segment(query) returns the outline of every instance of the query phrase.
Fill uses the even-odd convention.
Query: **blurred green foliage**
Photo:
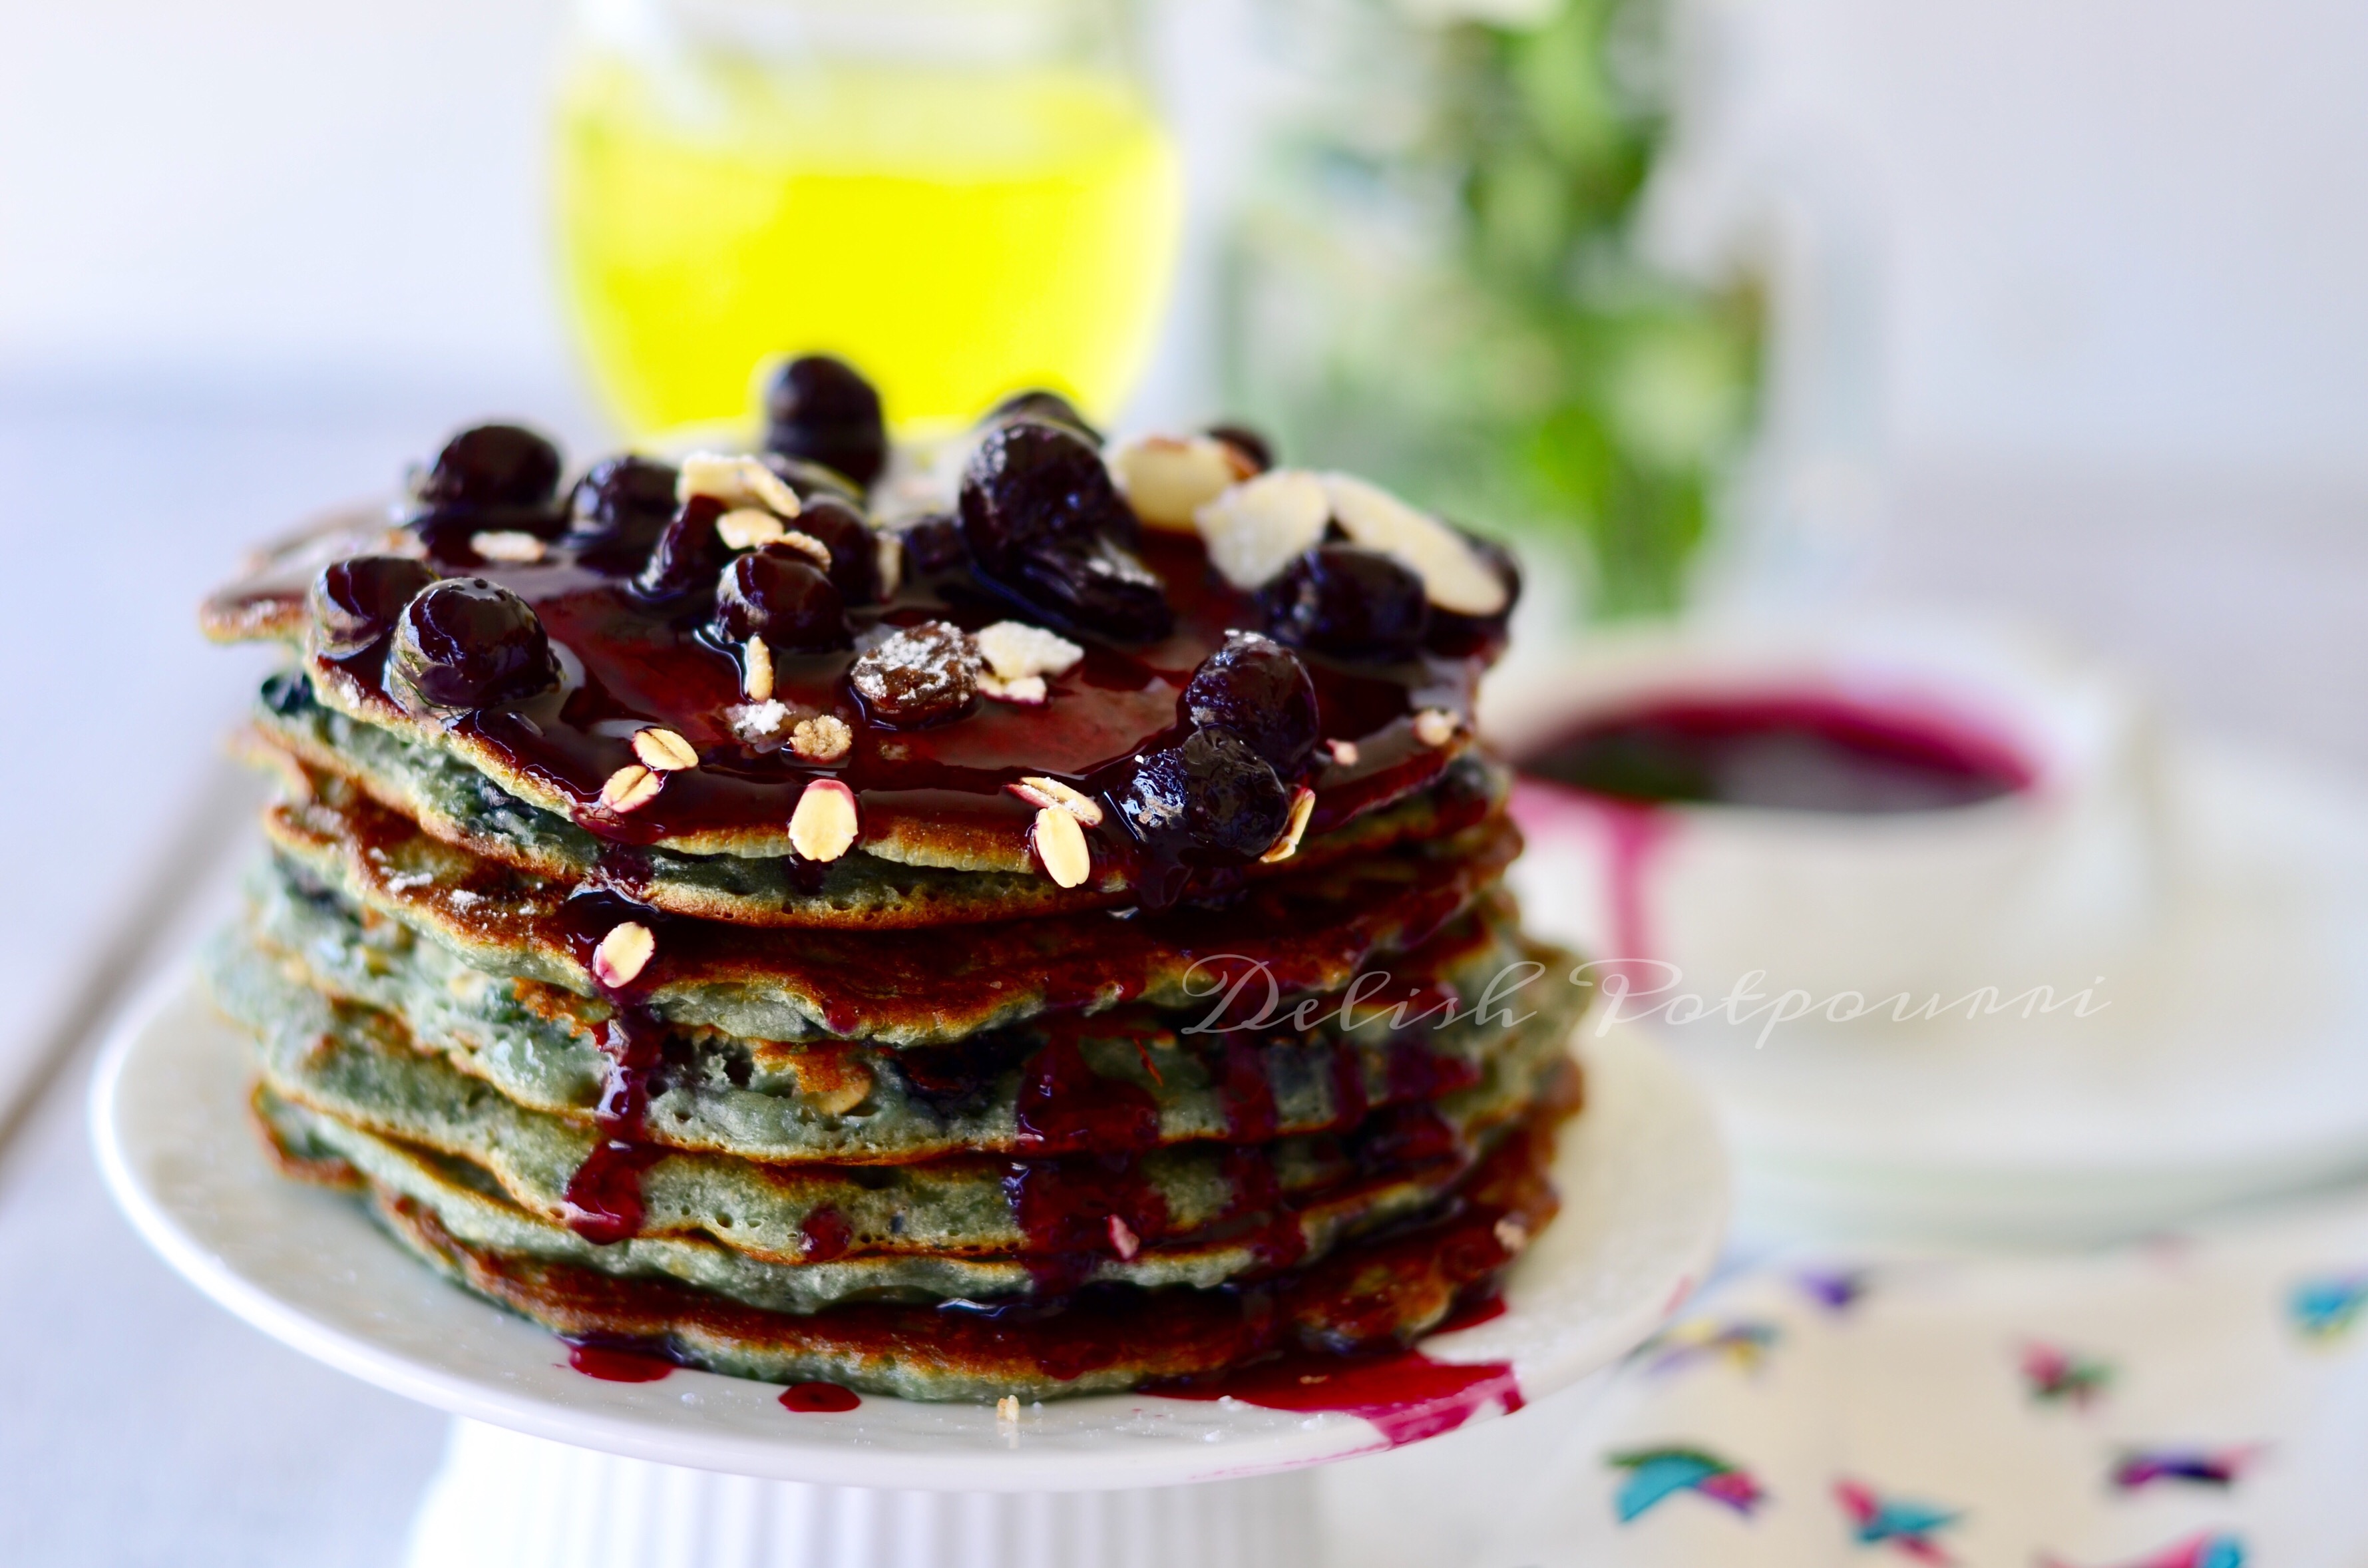
[[[1724,478],[1751,431],[1759,386],[1763,309],[1749,279],[1711,289],[1649,266],[1634,244],[1640,199],[1668,135],[1664,17],[1656,0],[1554,0],[1534,27],[1474,19],[1419,24],[1383,0],[1304,0],[1298,20],[1315,29],[1329,87],[1280,130],[1239,226],[1231,278],[1230,390],[1237,404],[1276,429],[1293,461],[1364,470],[1448,515],[1569,548],[1587,563],[1593,611],[1607,618],[1665,612],[1681,604],[1690,563],[1715,522]]]

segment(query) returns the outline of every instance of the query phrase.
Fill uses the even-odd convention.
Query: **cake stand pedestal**
[[[682,1369],[648,1382],[608,1382],[572,1370],[564,1346],[540,1329],[454,1288],[381,1235],[352,1199],[280,1177],[247,1123],[248,1042],[178,970],[154,983],[100,1059],[89,1107],[95,1153],[113,1197],[167,1263],[217,1302],[278,1340],[366,1381],[461,1416],[446,1464],[425,1502],[409,1559],[415,1568],[1246,1568],[1316,1560],[1312,1467],[1449,1430],[1559,1392],[1624,1355],[1662,1325],[1713,1264],[1728,1209],[1728,1172],[1712,1110],[1683,1073],[1641,1034],[1583,1030],[1572,1044],[1587,1073],[1587,1107],[1563,1131],[1553,1173],[1564,1210],[1507,1274],[1499,1315],[1421,1342],[1425,1358],[1478,1368],[1448,1392],[1349,1411],[1276,1410],[1237,1401],[1112,1393],[1028,1404],[1012,1423],[987,1405],[865,1397],[848,1412],[791,1414],[770,1385]]]
[[[1317,1559],[1314,1471],[1303,1471],[1250,1480],[1105,1491],[1045,1493],[904,1491],[774,1481],[668,1466],[578,1449],[466,1419],[456,1422],[450,1449],[415,1523],[405,1568],[1302,1568]]]

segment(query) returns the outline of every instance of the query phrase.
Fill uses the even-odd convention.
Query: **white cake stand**
[[[447,1285],[379,1233],[354,1201],[278,1176],[248,1123],[246,1044],[185,973],[163,978],[108,1045],[95,1077],[90,1109],[97,1154],[114,1198],[148,1242],[198,1288],[254,1326],[331,1366],[460,1416],[452,1447],[414,1530],[414,1567],[644,1568],[882,1568],[885,1565],[1120,1565],[1308,1563],[1315,1555],[1308,1467],[1392,1446],[1383,1429],[1365,1418],[1142,1395],[1099,1396],[1029,1406],[1014,1425],[985,1405],[927,1403],[869,1396],[848,1414],[792,1415],[767,1384],[686,1370],[635,1385],[577,1374],[552,1335]],[[1617,1031],[1580,1041],[1589,1103],[1563,1136],[1554,1173],[1564,1211],[1508,1275],[1501,1316],[1422,1345],[1432,1359],[1509,1366],[1444,1415],[1479,1420],[1564,1388],[1629,1351],[1665,1320],[1713,1264],[1726,1212],[1728,1173],[1711,1110],[1683,1074],[1641,1036]]]

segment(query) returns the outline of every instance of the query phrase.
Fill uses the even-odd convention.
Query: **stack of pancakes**
[[[252,748],[284,779],[245,919],[214,950],[216,994],[257,1040],[256,1110],[290,1172],[359,1188],[393,1235],[460,1283],[567,1336],[750,1377],[936,1399],[1053,1396],[1210,1376],[1281,1352],[1403,1345],[1474,1299],[1554,1211],[1545,1166],[1578,1094],[1565,1046],[1583,1001],[1566,958],[1525,939],[1499,876],[1517,848],[1499,771],[1470,745],[1471,687],[1501,638],[1469,614],[1441,612],[1417,642],[1326,653],[1327,623],[1297,625],[1297,648],[1244,634],[1287,622],[1289,606],[1212,565],[1225,523],[1198,528],[1141,466],[1104,525],[1165,599],[1167,624],[1135,627],[1012,589],[967,517],[887,504],[898,475],[846,477],[780,452],[762,460],[780,490],[724,461],[600,466],[566,499],[548,479],[470,460],[460,437],[395,519],[348,520],[280,548],[206,607],[215,636],[284,640],[297,662],[264,685]],[[840,646],[749,647],[793,630],[757,590],[735,622],[712,590],[655,592],[668,559],[729,577],[742,555],[789,548],[836,578]],[[1197,672],[1230,662],[1310,676],[1322,744],[1272,761],[1183,699]],[[905,675],[886,642],[919,626],[951,641],[956,700],[916,720],[857,666]],[[859,515],[879,551],[867,576],[825,568],[829,511]],[[1018,625],[1053,653],[1019,675],[992,659]],[[1008,415],[959,472],[985,487]],[[1226,447],[1232,497],[1263,455]],[[1249,710],[1220,715],[1284,754]]]

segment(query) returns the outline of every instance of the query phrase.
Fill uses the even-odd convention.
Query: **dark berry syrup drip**
[[[836,1414],[854,1410],[860,1404],[860,1398],[855,1392],[837,1384],[820,1381],[810,1381],[791,1385],[780,1394],[779,1402],[786,1409],[798,1414]]]
[[[1455,1430],[1492,1403],[1508,1415],[1521,1408],[1524,1403],[1512,1365],[1506,1362],[1452,1363],[1434,1360],[1415,1350],[1340,1355],[1300,1350],[1220,1378],[1156,1391],[1171,1397],[1205,1401],[1226,1397],[1258,1407],[1291,1412],[1339,1412],[1362,1417],[1380,1430],[1388,1447],[1395,1448]]]
[[[607,992],[617,1009],[601,1032],[601,1049],[607,1060],[600,1097],[593,1110],[598,1142],[568,1183],[563,1197],[565,1221],[574,1232],[597,1244],[611,1244],[639,1235],[646,1220],[641,1174],[663,1157],[666,1150],[646,1141],[646,1111],[664,1057],[666,1031],[652,1010],[629,998],[644,994],[661,960],[654,957],[624,989]],[[610,892],[592,892],[568,899],[561,916],[571,947],[578,949],[587,970],[600,939],[620,925],[636,921],[657,932],[670,923]]]
[[[1057,1038],[1040,1051],[1025,1070],[1017,1107],[1017,1148],[1025,1154],[1127,1153],[1148,1150],[1159,1143],[1159,1106],[1150,1092],[1135,1083],[1100,1074],[1087,1062],[1074,1038]]]
[[[577,1372],[604,1381],[636,1383],[662,1381],[677,1369],[660,1343],[586,1336],[565,1339],[569,1348],[569,1366]]]
[[[811,1211],[801,1223],[799,1249],[802,1261],[813,1263],[828,1262],[846,1255],[853,1240],[853,1226],[836,1207],[825,1205]]]

